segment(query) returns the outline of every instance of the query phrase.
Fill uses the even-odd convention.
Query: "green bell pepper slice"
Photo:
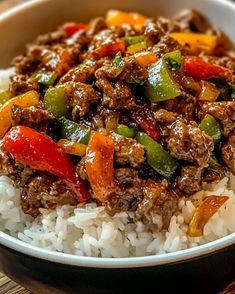
[[[13,97],[12,93],[8,90],[4,91],[0,93],[0,106],[2,105]]]
[[[128,138],[134,138],[136,134],[136,129],[133,127],[129,127],[125,125],[121,124],[120,123],[117,127],[117,132],[118,134]]]
[[[156,102],[163,101],[174,98],[180,95],[181,93],[180,85],[174,80],[169,69],[169,65],[174,70],[176,70],[176,63],[180,68],[181,62],[181,54],[179,50],[165,54],[159,61],[150,66],[148,79],[144,86],[144,91],[147,98],[152,102]]]
[[[144,42],[144,36],[142,35],[138,35],[140,36],[128,36],[124,37],[124,39],[126,42],[128,46],[135,45],[135,44]]]
[[[60,134],[61,138],[67,139],[71,141],[77,142],[87,145],[89,141],[91,129],[86,127],[82,125],[67,119],[64,117],[63,117],[59,119],[60,125]]]
[[[56,73],[52,72],[42,71],[40,71],[36,73],[35,76],[38,82],[39,83],[43,85],[44,86],[48,87],[54,84],[54,83],[57,78],[57,77]]]
[[[207,134],[213,138],[214,142],[214,143],[218,143],[221,139],[222,136],[221,127],[220,123],[211,115],[207,113],[199,125],[199,128]]]
[[[150,166],[158,173],[162,176],[163,176],[167,178],[173,178],[179,167],[179,164],[176,159],[172,158],[163,148],[160,144],[155,141],[150,137],[147,134],[139,132],[136,137],[138,143],[142,144],[145,148],[146,149],[147,161]]]
[[[65,92],[63,88],[49,88],[46,92],[44,96],[44,100],[43,101],[47,109],[58,119],[63,116],[68,118],[69,116],[69,109],[66,96],[65,97]]]

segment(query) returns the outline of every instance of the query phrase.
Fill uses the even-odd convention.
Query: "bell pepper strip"
[[[202,80],[200,83],[201,87],[201,90],[198,99],[200,101],[216,101],[216,100],[220,94],[220,92],[213,83],[212,83],[205,81]]]
[[[147,134],[138,132],[136,138],[138,143],[142,144],[145,148],[146,149],[147,161],[150,166],[158,173],[162,176],[172,179],[175,175],[179,167],[179,163],[166,152],[160,144],[156,142],[150,137]]]
[[[112,187],[114,183],[114,141],[109,137],[101,134],[97,132],[92,132],[91,137],[89,143],[87,147],[86,154],[85,166],[88,178],[92,188],[94,195],[94,197],[103,203],[107,200],[109,196],[109,192]]]
[[[145,84],[144,87],[144,92],[146,97],[152,102],[157,102],[175,98],[181,94],[181,90],[179,84],[174,80],[168,67],[167,62],[165,56],[162,57],[162,58],[152,65],[150,66],[148,79]],[[172,56],[174,57],[176,56],[175,52],[172,52]],[[167,58],[169,59],[171,55],[167,53]]]
[[[204,227],[209,220],[218,210],[228,199],[230,197],[226,196],[217,196],[214,195],[206,197],[203,200],[196,209],[190,222],[189,225],[187,234],[191,237],[199,237],[203,235],[203,231]]]
[[[128,138],[134,138],[136,134],[136,129],[133,127],[129,127],[125,125],[121,124],[119,124],[117,128],[117,132],[118,134]]]
[[[146,67],[152,64],[157,61],[157,57],[151,52],[146,51],[142,52],[139,52],[135,54],[134,55],[135,60],[141,64],[142,65]]]
[[[117,52],[114,58],[114,62],[116,66],[121,66],[123,63],[122,54],[119,50],[119,52]]]
[[[215,144],[219,142],[220,141],[222,137],[221,126],[219,122],[211,115],[207,113],[199,125],[199,128],[207,134],[213,138]]]
[[[146,19],[143,15],[133,12],[128,12],[130,13],[120,11],[118,10],[109,10],[107,13],[106,17],[106,21],[109,27],[110,26],[121,26],[124,24],[128,24],[136,26],[137,28],[142,27],[146,20]]]
[[[48,87],[53,85],[57,78],[57,77],[56,73],[52,72],[43,71],[39,71],[34,74],[34,77],[37,79],[38,83],[43,85],[44,86]]]
[[[67,119],[64,117],[63,117],[59,119],[60,125],[60,134],[61,138],[67,139],[71,141],[78,142],[82,144],[87,145],[89,141],[90,135],[90,128],[88,128],[82,125]]]
[[[214,51],[218,43],[218,37],[216,36],[203,34],[197,33],[186,33],[180,32],[182,33],[172,33],[171,32],[170,37],[174,39],[187,50],[191,53],[197,54],[201,51],[202,51],[208,54],[212,54]]]
[[[0,95],[0,106],[2,106],[2,105],[13,97],[12,93],[8,90],[1,92]]]
[[[118,52],[124,53],[125,51],[125,42],[124,40],[120,40],[118,41],[104,44],[99,47],[88,53],[88,58],[99,59],[103,57],[112,56],[113,56]]]
[[[63,26],[63,29],[66,33],[67,37],[70,37],[79,31],[87,29],[88,26],[86,24],[80,23],[68,23]]]
[[[22,107],[25,108],[31,106],[37,106],[39,103],[39,96],[37,92],[35,91],[30,91],[20,95],[13,98],[12,98],[3,104],[0,109],[0,140],[11,126],[11,108],[13,105],[17,105]]]
[[[187,75],[199,80],[207,80],[209,79],[218,77],[227,79],[231,79],[233,74],[232,70],[231,70],[227,68],[211,64],[205,61],[199,57],[193,56],[191,57],[185,57],[184,62],[184,71],[185,75]]]
[[[151,112],[149,112],[146,108],[142,108],[142,109],[131,111],[129,115],[132,120],[139,125],[141,129],[149,135],[153,140],[158,141],[160,140],[160,129],[158,125]]]
[[[49,111],[58,119],[63,116],[65,117],[69,117],[69,110],[66,95],[65,97],[65,92],[63,88],[49,88],[45,93],[43,101],[48,111]]]
[[[49,137],[34,130],[30,128],[23,126],[17,126],[12,128],[3,138],[3,146],[16,160],[22,164],[27,165],[34,169],[48,172],[57,176],[66,182],[73,190],[76,193],[78,202],[82,202],[87,201],[89,196],[84,183],[76,174],[75,167],[73,163],[66,155],[62,148]]]
[[[57,143],[58,145],[62,147],[66,154],[69,154],[79,156],[84,156],[86,153],[86,148],[87,146],[83,144],[76,142],[70,141],[66,139],[60,139]]]
[[[140,35],[136,36],[128,36],[124,37],[125,42],[126,40],[127,46],[129,46],[133,45],[144,42],[144,37],[143,35]]]
[[[129,54],[134,54],[141,51],[145,50],[147,47],[146,43],[144,42],[140,42],[142,43],[139,43],[128,46],[126,52]]]

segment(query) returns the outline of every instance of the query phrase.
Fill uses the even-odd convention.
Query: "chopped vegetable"
[[[97,48],[92,51],[88,54],[88,58],[92,58],[97,59],[108,56],[113,56],[118,52],[125,52],[125,42],[124,40],[120,40],[116,42],[108,43],[104,44]]]
[[[69,120],[64,117],[63,117],[59,119],[60,125],[60,136],[65,139],[87,145],[90,137],[90,129],[82,125],[75,122]]]
[[[156,122],[151,112],[146,110],[145,108],[141,108],[143,109],[136,110],[131,112],[130,115],[131,119],[139,125],[143,131],[147,133],[153,140],[158,141],[160,140],[160,131],[159,127]]]
[[[65,152],[65,153],[73,155],[82,156],[84,156],[86,152],[86,148],[87,146],[83,144],[76,142],[70,141],[66,139],[60,139],[57,143],[58,145],[62,147]]]
[[[3,137],[3,146],[16,160],[22,164],[29,166],[34,169],[49,172],[59,177],[65,181],[73,190],[76,193],[78,201],[81,202],[88,200],[88,193],[82,180],[78,178],[75,172],[75,167],[73,163],[66,155],[59,145],[54,142],[51,138],[30,128],[23,126],[18,126],[13,128]]]
[[[201,91],[199,95],[198,100],[203,101],[216,101],[216,100],[220,94],[220,92],[213,83],[212,83],[205,81],[201,81]]]
[[[106,120],[106,130],[109,131],[116,131],[118,123],[118,119],[117,116],[113,115],[111,115],[107,117]]]
[[[122,53],[120,51],[116,53],[114,60],[115,65],[117,66],[121,66],[123,63],[122,57]]]
[[[157,57],[151,52],[146,51],[142,52],[139,52],[135,54],[134,55],[135,60],[141,64],[142,65],[147,67],[148,66],[154,63],[155,61],[156,63]]]
[[[63,88],[49,88],[46,92],[43,101],[48,110],[58,119],[61,117],[69,117],[68,105],[66,95],[65,97],[65,92]]]
[[[1,92],[0,95],[0,106],[2,106],[2,105],[13,97],[12,93],[8,90]]]
[[[0,138],[2,138],[11,125],[11,108],[14,104],[23,107],[23,108],[31,106],[37,106],[39,103],[39,94],[35,91],[30,91],[23,94],[10,99],[1,106],[0,111]]]
[[[54,84],[54,83],[57,78],[57,77],[56,73],[52,72],[40,71],[36,73],[35,76],[38,82],[39,83],[47,87],[48,87]]]
[[[226,196],[217,196],[213,195],[211,196],[205,197],[201,204],[197,207],[189,224],[188,232],[187,232],[190,237],[199,237],[203,235],[203,231],[204,227],[209,220],[218,210],[228,199],[230,197]]]
[[[71,37],[73,35],[77,32],[81,30],[87,29],[88,26],[86,24],[78,23],[67,23],[63,28],[67,35],[67,37]]]
[[[131,45],[127,47],[127,53],[132,54],[134,54],[141,51],[145,50],[147,47],[146,43],[144,42],[140,42],[142,43],[136,43],[138,44]]]
[[[128,36],[124,37],[124,39],[126,42],[128,46],[134,45],[140,43],[144,42],[144,36],[140,35],[136,36]]]
[[[214,142],[214,143],[218,143],[221,139],[222,136],[221,127],[220,123],[211,115],[210,114],[206,114],[202,121],[199,125],[199,128],[213,138]]]
[[[179,163],[166,152],[160,144],[156,142],[150,137],[146,134],[144,133],[138,133],[136,138],[138,142],[144,146],[145,146],[147,157],[147,161],[150,166],[157,172],[162,176],[169,178],[173,178],[175,174],[179,167]]]
[[[148,80],[145,84],[144,89],[145,87],[145,94],[148,99],[152,102],[157,102],[166,100],[174,98],[180,95],[181,94],[181,90],[179,84],[175,81],[174,80],[168,68],[168,67],[165,56],[149,67],[149,75]],[[175,52],[172,52],[173,60],[176,56]],[[167,56],[167,60],[168,59],[172,56],[168,52]]]
[[[119,124],[117,128],[117,133],[120,135],[130,138],[134,138],[136,134],[136,129],[133,127],[129,127],[125,125],[121,124]]]
[[[181,32],[179,33],[171,33],[170,36],[171,37],[176,40],[179,44],[183,46],[191,52],[189,53],[198,53],[199,51],[203,51],[208,54],[214,53],[213,52],[217,45],[218,41],[218,37],[216,36],[203,34],[195,33],[185,33]]]
[[[179,69],[180,69],[181,65],[181,52],[178,50],[176,50],[165,54],[164,57],[164,58],[166,61],[166,62],[170,68],[171,70],[175,71]]]
[[[87,175],[93,191],[94,197],[103,203],[107,200],[109,195],[108,192],[114,183],[114,141],[109,137],[101,134],[97,132],[92,132],[91,137],[89,143],[87,147],[86,156],[86,160],[85,164]]]
[[[208,63],[199,57],[195,56],[191,57],[186,57],[184,60],[184,73],[187,75],[200,80],[207,80],[211,78],[218,77],[224,78],[231,79],[232,75],[232,70],[219,66]]]
[[[106,21],[109,27],[110,26],[121,26],[124,24],[128,24],[133,25],[139,28],[140,27],[142,27],[146,20],[146,18],[140,14],[133,12],[128,12],[130,13],[120,11],[118,10],[109,10],[107,13],[106,17]]]

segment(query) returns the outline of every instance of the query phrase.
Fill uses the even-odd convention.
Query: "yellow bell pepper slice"
[[[213,53],[214,49],[215,49],[218,43],[218,37],[216,36],[203,34],[197,33],[171,33],[170,36],[171,37],[176,40],[179,44],[183,46],[187,49],[192,53],[196,53],[200,51],[202,51],[208,54],[209,54]]]
[[[106,21],[109,27],[110,26],[120,26],[124,24],[128,24],[136,26],[138,28],[142,27],[146,20],[146,19],[143,15],[133,12],[129,12],[129,13],[117,10],[109,10],[107,13],[106,17]]]
[[[68,154],[80,156],[84,156],[86,153],[86,148],[87,146],[83,144],[76,142],[70,141],[66,139],[61,139],[56,143],[60,146],[61,146],[64,151]]]
[[[140,42],[142,43],[136,43],[138,44],[131,45],[127,47],[127,53],[132,54],[134,54],[141,51],[145,50],[147,47],[146,43],[144,42]]]
[[[218,210],[228,199],[230,197],[226,196],[222,196],[210,195],[212,196],[205,197],[201,204],[197,207],[189,224],[187,235],[191,237],[199,237],[203,235],[203,231],[204,227],[209,220]]]
[[[15,97],[6,102],[1,106],[0,111],[0,140],[11,126],[11,108],[14,104],[23,107],[23,108],[31,106],[37,106],[39,103],[39,94],[35,91],[32,90],[21,95]]]
[[[157,61],[157,57],[153,53],[148,51],[143,51],[145,52],[139,52],[135,54],[134,55],[135,60],[138,62],[142,65],[147,67],[148,66],[152,64]]]

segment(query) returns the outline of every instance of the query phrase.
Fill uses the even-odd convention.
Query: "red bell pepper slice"
[[[149,135],[153,140],[158,141],[160,140],[160,129],[152,114],[147,109],[143,108],[143,109],[136,110],[131,112],[130,115],[131,119],[139,125],[143,131]]]
[[[104,57],[110,56],[114,56],[117,52],[125,52],[125,41],[123,40],[118,40],[120,41],[104,44],[90,52],[88,55],[88,58],[92,58],[97,59]]]
[[[112,187],[114,183],[114,143],[113,139],[107,136],[101,134],[97,132],[92,132],[89,143],[87,147],[86,154],[86,160],[85,165],[88,178],[94,193],[94,197],[103,203],[108,199],[109,195],[109,191]]]
[[[184,71],[185,75],[192,77],[199,80],[207,80],[214,77],[220,77],[222,78],[231,79],[233,74],[232,70],[228,69],[224,67],[211,64],[206,62],[202,59],[198,57],[194,56],[192,57],[186,57],[184,60]]]
[[[69,24],[65,24],[63,28],[67,35],[67,37],[71,37],[73,35],[77,32],[81,30],[83,30],[87,28],[88,26],[86,24],[80,23],[67,23]]]
[[[69,159],[65,153],[58,144],[54,142],[51,138],[32,129],[24,126],[15,126],[17,127],[12,127],[10,131],[4,136],[3,141],[3,146],[16,160],[22,164],[27,165],[34,169],[49,172],[59,177],[66,182],[66,184],[76,193],[78,202],[83,202],[88,200],[89,196],[84,183],[76,174],[75,169],[73,162]]]

